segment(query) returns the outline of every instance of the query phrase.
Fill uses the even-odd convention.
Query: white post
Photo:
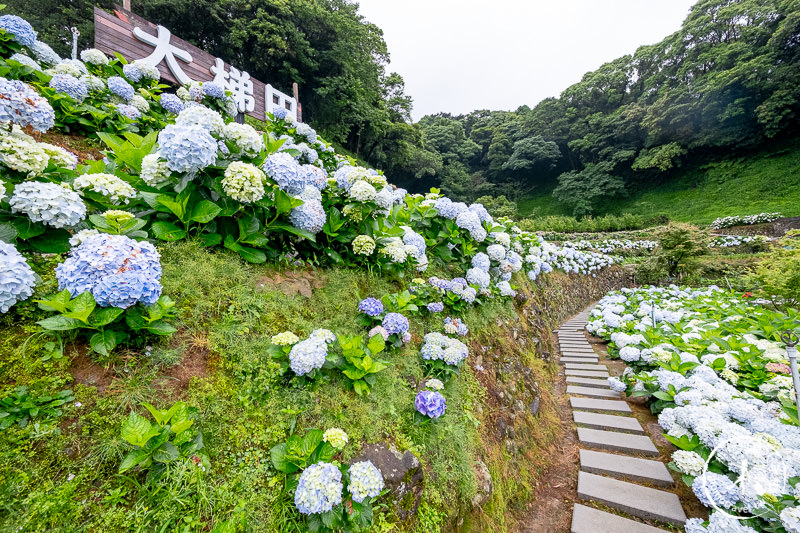
[[[793,383],[795,391],[796,407],[800,410],[800,374],[798,373],[797,356],[797,345],[800,340],[791,330],[787,330],[786,332],[780,335],[781,339],[787,346],[787,356],[789,360]]]
[[[77,59],[78,55],[77,46],[78,48],[78,38],[80,34],[76,27],[72,27],[71,30],[73,36],[72,57],[73,61]]]

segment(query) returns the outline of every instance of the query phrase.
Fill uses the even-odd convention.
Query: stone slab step
[[[595,364],[575,363],[566,363],[565,366],[567,369],[574,370],[581,370],[604,371],[608,371],[607,367],[604,365]]]
[[[559,361],[564,364],[569,363],[597,363],[599,359],[588,357],[561,357]]]
[[[645,482],[664,487],[674,487],[674,481],[667,468],[662,462],[653,460],[622,456],[613,454],[589,450],[580,450],[581,469],[586,472],[597,474],[603,474],[615,477],[624,477],[632,480]]]
[[[666,532],[666,530],[658,528],[596,509],[575,503],[573,511],[571,533],[661,533]]]
[[[609,388],[609,385],[607,379],[590,378],[586,378],[573,376],[567,376],[565,381],[569,384],[578,385],[589,387],[605,388]]]
[[[632,412],[630,408],[626,402],[619,400],[609,400],[585,398],[570,397],[570,402],[572,409],[584,410],[585,411],[607,411],[628,413]]]
[[[644,430],[636,418],[624,416],[602,414],[579,411],[573,411],[573,418],[575,423],[595,429],[600,429],[631,432],[643,434]]]
[[[578,483],[578,497],[585,500],[592,500],[640,518],[658,520],[678,526],[683,525],[686,521],[686,516],[678,498],[675,494],[619,480],[585,472],[579,472]]]
[[[577,358],[585,360],[598,360],[598,355],[594,353],[582,352],[564,352],[561,357],[570,357]]]
[[[610,390],[606,390],[598,388],[577,386],[575,385],[568,385],[566,389],[567,394],[571,394],[613,399],[621,399],[620,393]]]
[[[588,339],[581,333],[576,332],[574,335],[564,334],[559,334],[558,337],[559,341],[563,341],[568,342],[568,341],[575,342],[588,342]]]
[[[649,437],[642,435],[634,435],[626,433],[578,427],[577,429],[579,441],[584,445],[591,446],[605,450],[635,453],[652,456],[658,456],[659,452]]]
[[[575,370],[567,369],[566,368],[565,373],[566,376],[597,378],[608,378],[609,376],[607,371],[576,370]]]
[[[569,347],[561,347],[561,352],[565,355],[570,354],[585,355],[589,355],[596,356],[599,354],[592,349],[588,347],[583,348]]]

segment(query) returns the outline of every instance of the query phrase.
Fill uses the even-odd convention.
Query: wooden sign
[[[265,120],[265,112],[271,112],[277,107],[286,108],[290,115],[299,119],[297,100],[267,84],[250,77],[248,73],[241,71],[206,52],[173,35],[167,28],[152,23],[124,9],[117,7],[114,16],[94,7],[95,31],[95,47],[107,54],[119,53],[128,61],[140,60],[157,67],[161,74],[162,79],[180,85],[186,85],[192,82],[214,82],[233,93],[233,97],[240,112],[248,114],[260,120]]]

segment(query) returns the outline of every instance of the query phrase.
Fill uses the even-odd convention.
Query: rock
[[[514,409],[519,412],[520,412],[524,411],[525,407],[523,402],[519,400],[515,400],[514,405]]]
[[[537,415],[539,410],[540,404],[540,397],[537,395],[532,402],[529,407],[532,415],[535,416]]]
[[[493,481],[487,466],[482,461],[478,460],[473,467],[474,469],[478,486],[478,491],[471,501],[473,507],[478,508],[484,505],[490,498],[493,492]]]
[[[518,446],[514,440],[512,439],[506,439],[505,443],[506,449],[509,454],[514,455],[516,454],[518,450]]]
[[[505,418],[499,418],[495,423],[495,427],[497,431],[499,439],[506,436],[508,432],[508,423]]]
[[[417,512],[422,494],[424,473],[422,465],[418,458],[409,451],[401,454],[393,445],[388,447],[383,444],[368,444],[363,449],[360,455],[351,462],[353,463],[366,460],[371,461],[380,471],[383,476],[386,488],[390,489],[390,494],[394,502],[394,508],[397,515],[402,521],[414,516]]]

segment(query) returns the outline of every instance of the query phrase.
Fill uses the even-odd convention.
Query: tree
[[[558,185],[553,192],[553,196],[559,201],[570,207],[576,216],[583,216],[595,213],[602,200],[624,195],[626,191],[624,182],[621,178],[610,173],[610,165],[604,164],[588,164],[582,171],[572,171],[561,175],[558,179]]]
[[[561,153],[556,143],[551,141],[546,141],[540,134],[533,137],[528,137],[515,142],[513,146],[513,151],[511,155],[503,165],[503,169],[513,171],[532,171],[538,168],[549,170],[555,167],[556,163],[561,157]]]

